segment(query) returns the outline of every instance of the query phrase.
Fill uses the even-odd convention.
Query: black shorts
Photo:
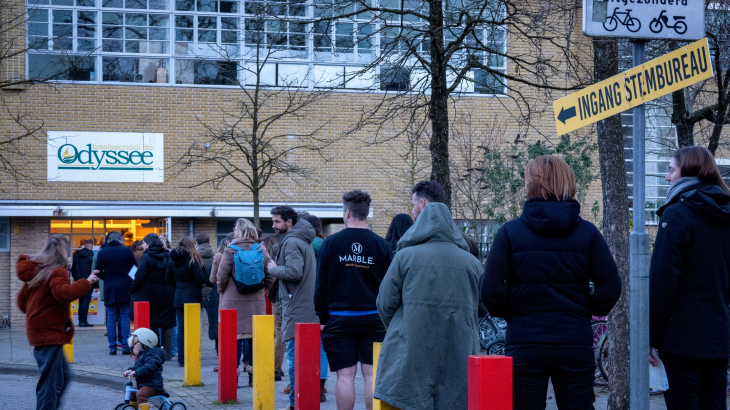
[[[378,314],[370,314],[361,316],[347,316],[331,315],[322,333],[322,343],[328,359],[330,370],[335,371],[354,366],[359,362],[369,365],[373,365],[373,343],[383,342],[386,332],[385,328]]]

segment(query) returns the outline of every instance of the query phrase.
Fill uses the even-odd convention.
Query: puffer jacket
[[[150,387],[157,390],[164,390],[163,379],[163,364],[166,360],[167,354],[162,348],[150,348],[141,351],[133,367],[129,367],[129,370],[135,371],[135,377],[138,389],[142,387]]]
[[[162,247],[149,247],[144,253],[140,261],[137,273],[130,289],[132,301],[146,301],[150,302],[150,323],[152,328],[167,327],[174,327],[176,324],[175,312],[173,306],[174,288],[165,283],[165,275],[170,256]]]
[[[702,184],[695,188],[675,196],[674,200],[659,209],[656,213],[661,216],[651,262],[650,273],[650,345],[660,351],[691,358],[706,359],[726,359],[730,357],[730,313],[727,308],[730,302],[730,196],[716,185]]]
[[[593,224],[580,218],[580,204],[574,200],[559,201],[538,198],[528,200],[519,219],[512,220],[501,227],[493,240],[481,284],[481,297],[491,315],[505,318],[508,323],[506,337],[506,345],[534,345],[593,346],[591,316],[606,316],[617,301],[621,292],[621,282],[615,262],[601,233]],[[591,281],[595,286],[591,295]]]
[[[468,247],[456,226],[446,205],[439,203],[429,203],[423,209],[416,222],[398,242],[398,250],[380,286],[377,302],[378,311],[387,331],[379,358],[374,396],[400,409],[442,409],[447,410],[466,409],[468,405],[468,356],[479,354],[477,306],[478,302],[478,280],[481,269],[480,261],[468,252]]]
[[[315,312],[314,305],[314,292],[316,281],[316,263],[314,251],[311,244],[315,237],[315,229],[305,220],[300,218],[288,233],[276,235],[280,246],[275,261],[277,266],[269,271],[271,275],[279,279],[280,306],[282,314],[282,320],[283,342],[294,338],[295,323],[318,323],[319,319]]]
[[[21,255],[16,266],[18,278],[24,283],[17,297],[18,306],[21,311],[26,314],[26,332],[30,346],[47,346],[69,344],[74,334],[74,327],[69,315],[71,302],[86,294],[92,288],[87,278],[82,278],[71,284],[67,269],[61,266],[57,267],[45,282],[33,288],[28,287],[28,283],[37,275],[37,264],[29,259],[28,255]]]
[[[197,303],[202,304],[202,288],[206,283],[206,278],[203,273],[201,265],[196,261],[191,262],[191,256],[189,252],[183,248],[176,248],[170,252],[170,260],[167,266],[165,278],[166,284],[174,286],[175,290],[173,305],[174,308],[182,309],[186,303]]]

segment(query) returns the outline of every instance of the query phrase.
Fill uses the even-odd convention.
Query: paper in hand
[[[661,359],[658,359],[658,363],[656,367],[649,364],[649,385],[650,389],[664,391],[668,390],[669,386],[666,372],[665,368]]]
[[[137,266],[133,266],[130,270],[128,274],[132,280],[134,280],[136,275],[137,270]]]

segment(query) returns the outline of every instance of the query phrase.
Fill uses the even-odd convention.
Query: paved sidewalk
[[[127,380],[121,374],[134,363],[131,357],[121,355],[121,349],[116,356],[108,355],[107,339],[104,326],[96,326],[92,328],[76,328],[74,343],[74,362],[71,366],[78,382],[93,384],[120,389],[118,402],[100,404],[96,409],[111,409],[123,401],[124,395],[123,391]],[[218,373],[212,372],[217,363],[213,342],[207,338],[207,320],[202,332],[201,349],[202,382],[205,386],[197,387],[183,387],[184,379],[184,368],[178,366],[177,357],[165,363],[163,372],[165,388],[171,396],[171,400],[184,402],[188,409],[252,409],[252,388],[248,386],[247,374],[241,374],[238,391],[238,405],[214,405],[218,397]],[[24,329],[5,330],[0,330],[0,373],[11,373],[27,375],[37,375],[37,366],[27,339]],[[286,367],[286,360],[284,360],[285,376],[281,382],[276,382],[276,409],[281,409],[288,405],[288,395],[281,392],[289,382]],[[327,402],[322,403],[321,410],[336,410],[334,393],[336,374],[329,373]],[[365,410],[362,400],[363,379],[358,375],[356,382],[357,396],[356,409]]]

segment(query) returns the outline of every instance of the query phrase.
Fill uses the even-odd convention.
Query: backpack
[[[248,250],[244,250],[236,245],[227,245],[236,251],[234,255],[234,281],[238,292],[243,294],[252,293],[264,288],[264,259],[263,248],[258,243],[254,243]]]

